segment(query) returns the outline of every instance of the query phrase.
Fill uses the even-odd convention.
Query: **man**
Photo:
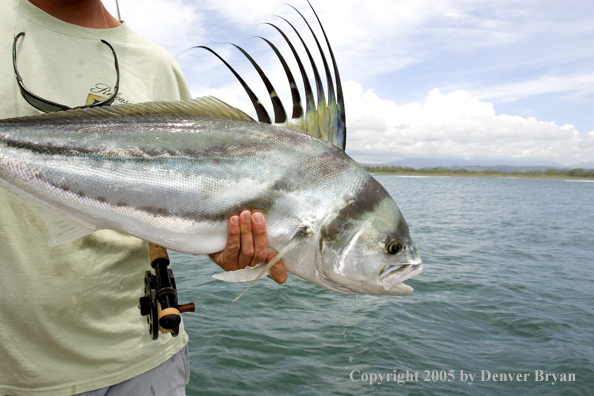
[[[183,395],[189,377],[187,336],[181,325],[179,337],[161,336],[156,342],[149,336],[145,318],[140,315],[137,305],[143,289],[143,273],[149,269],[147,244],[139,239],[110,230],[102,230],[83,238],[51,248],[47,247],[48,233],[42,219],[9,192],[0,187],[0,289],[2,293],[0,307],[0,395],[105,395]],[[116,74],[112,52],[101,40],[109,42],[117,53],[120,69],[119,92],[113,105],[159,100],[181,100],[190,98],[189,89],[178,66],[168,53],[140,36],[108,13],[99,0],[0,0],[0,71],[0,118],[32,115],[40,113],[23,99],[15,78],[12,62],[12,47],[15,35],[24,31],[16,45],[18,70],[27,88],[40,97],[72,107],[104,100],[114,93]],[[275,252],[268,249],[265,221],[261,214],[245,211],[230,219],[227,245],[224,251],[210,256],[225,270],[243,268],[273,257]],[[286,278],[286,271],[282,263],[273,268],[272,277],[281,284]]]

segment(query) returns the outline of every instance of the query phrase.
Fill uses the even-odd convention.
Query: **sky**
[[[594,166],[594,2],[587,0],[499,0],[495,1],[469,0],[311,0],[330,39],[340,72],[345,98],[348,154],[362,163],[385,163],[413,158],[426,158],[533,165]],[[286,32],[307,62],[299,41],[279,15],[291,21],[302,34],[321,70],[322,63],[308,29],[296,12],[282,1],[264,0],[120,0],[121,18],[135,30],[163,47],[175,56],[187,79],[194,96],[213,95],[255,116],[247,96],[237,81],[219,60],[205,50],[191,48],[202,44],[213,48],[238,70],[272,114],[270,103],[262,83],[244,57],[228,43],[232,42],[246,49],[268,74],[287,109],[291,108],[287,81],[279,61],[267,45],[255,36],[265,37],[276,43],[291,64],[296,65],[280,35],[265,22],[273,23]],[[305,0],[295,0],[290,3],[301,11],[321,37],[314,17]],[[108,9],[116,16],[115,0],[103,0]]]

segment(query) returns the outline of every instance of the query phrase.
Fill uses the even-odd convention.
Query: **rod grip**
[[[149,243],[149,249],[150,259],[151,265],[156,260],[160,259],[164,259],[165,260],[169,263],[169,259],[167,251],[165,248],[155,244],[151,243]]]

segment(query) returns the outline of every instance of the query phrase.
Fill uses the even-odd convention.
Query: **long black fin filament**
[[[335,57],[325,30],[315,10],[309,0],[307,0],[317,20],[324,37],[332,60],[336,85],[337,103],[337,110],[338,116],[336,119],[337,124],[336,127],[336,141],[335,145],[342,148],[344,152],[346,149],[346,117],[342,87],[341,81]]]
[[[259,75],[265,85],[273,105],[276,123],[289,128],[298,130],[322,139],[345,150],[346,143],[346,132],[343,91],[334,54],[325,31],[318,16],[310,2],[308,1],[322,31],[330,56],[334,73],[334,81],[324,50],[313,29],[301,12],[289,4],[301,17],[307,25],[315,41],[324,65],[328,90],[328,102],[326,102],[326,96],[320,75],[312,55],[303,38],[296,28],[285,18],[281,17],[295,32],[308,56],[314,76],[317,92],[317,105],[316,103],[306,70],[295,48],[285,33],[278,27],[271,23],[265,23],[276,29],[281,35],[289,47],[299,67],[305,90],[305,111],[304,111],[295,79],[287,63],[278,48],[269,40],[261,37],[272,49],[281,63],[290,86],[293,104],[292,118],[289,122],[283,106],[274,88],[265,73],[249,54],[239,46],[232,44],[248,59]],[[236,77],[247,93],[256,111],[260,122],[271,123],[270,118],[264,107],[252,90],[232,67],[214,51],[208,47],[198,46],[209,51],[218,57]]]
[[[205,46],[195,46],[194,48],[200,48],[205,49],[212,53],[224,63],[228,68],[235,76],[242,86],[248,95],[256,111],[258,117],[258,121],[269,124],[271,124],[271,120],[266,110],[257,97],[251,89],[229,63],[224,60],[220,55],[210,48]]]
[[[287,120],[286,112],[279,97],[275,90],[270,81],[258,64],[255,61],[248,53],[236,44],[229,43],[238,49],[250,62],[254,67],[261,78],[265,85],[273,105],[273,108],[275,116],[275,122],[280,124],[286,122]]]
[[[291,41],[281,29],[272,23],[265,23],[268,25],[276,29],[281,35],[291,50],[298,65],[303,80],[306,99],[306,109],[304,117],[305,129],[305,133],[315,136],[319,135],[318,131],[317,118],[314,116],[316,107],[312,89],[304,66],[298,54]]]
[[[291,5],[286,4],[295,10],[301,17],[309,29],[314,39],[319,51],[322,60],[327,81],[328,95],[328,103],[323,114],[321,114],[319,110],[320,106],[325,106],[325,102],[318,102],[318,113],[325,118],[319,122],[324,125],[324,129],[328,131],[333,131],[332,127],[337,124],[335,123],[336,113],[335,109],[331,109],[331,106],[336,106],[336,101],[332,76],[324,52],[316,35],[308,21],[298,9]],[[329,134],[328,138],[332,144],[337,144],[333,139],[333,135]]]
[[[289,67],[284,58],[280,52],[274,44],[267,39],[263,37],[257,36],[261,39],[267,43],[273,50],[277,56],[282,65],[288,79],[290,87],[292,98],[293,110],[291,119],[300,119],[303,115],[303,109],[301,103],[301,99],[299,91],[293,75]]]
[[[318,129],[318,133],[316,136],[326,141],[328,141],[327,129],[325,129],[326,124],[325,117],[326,103],[324,90],[320,75],[312,55],[301,35],[295,27],[288,20],[280,16],[278,17],[282,19],[292,28],[300,40],[305,50],[310,62],[314,75],[314,79],[316,84],[317,94],[317,101],[316,112]],[[306,117],[310,116],[306,113]]]

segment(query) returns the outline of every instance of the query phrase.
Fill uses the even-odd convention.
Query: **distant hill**
[[[487,170],[503,172],[533,172],[537,171],[544,172],[548,169],[554,168],[552,169],[566,170],[573,169],[568,167],[556,166],[558,167],[550,166],[521,166],[500,165],[496,165],[492,166],[462,166],[440,167],[437,168],[443,168],[455,170],[458,169],[464,169],[476,171],[480,171]]]
[[[562,170],[568,170],[577,168],[588,169],[594,169],[594,163],[584,164],[578,164],[570,166],[564,166],[558,163],[551,161],[530,161],[508,160],[472,160],[431,158],[407,158],[407,159],[381,164],[363,164],[361,165],[380,166],[386,166],[409,167],[417,169],[423,169],[440,168],[456,170],[459,169],[464,169],[477,171],[488,170],[503,172],[530,172],[539,171],[543,172],[550,168]]]

